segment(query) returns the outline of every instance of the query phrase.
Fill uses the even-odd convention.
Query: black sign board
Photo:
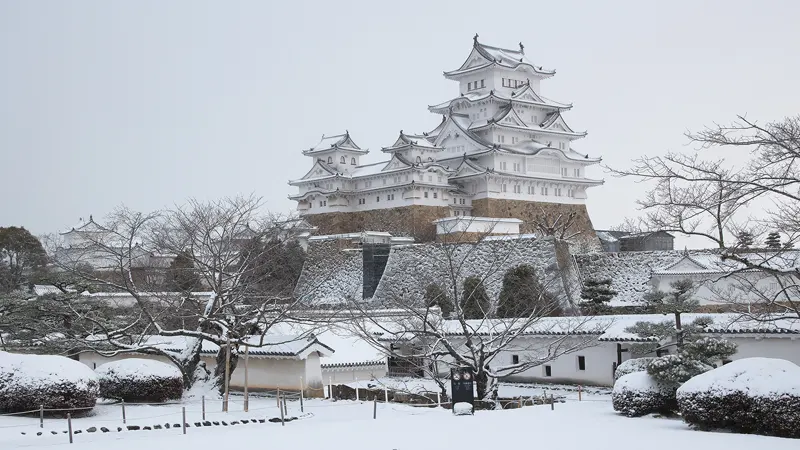
[[[473,387],[474,375],[471,368],[451,368],[451,386],[452,400],[453,404],[464,402],[474,406],[474,392]]]

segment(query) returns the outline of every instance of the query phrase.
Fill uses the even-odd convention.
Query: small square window
[[[512,355],[512,364],[519,364],[519,355]]]
[[[380,202],[380,196],[377,196],[376,198],[376,202]]]
[[[433,198],[438,198],[438,193],[436,192],[433,193]]]
[[[429,195],[427,191],[425,192],[424,193],[424,198],[428,198]]]
[[[577,357],[578,363],[578,370],[583,371],[587,370],[586,369],[585,358],[584,356],[579,356]]]
[[[545,377],[550,377],[552,376],[552,372],[551,367],[550,365],[545,365],[544,368],[544,373]]]

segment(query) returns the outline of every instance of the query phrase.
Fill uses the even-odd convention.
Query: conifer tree
[[[490,316],[490,304],[489,298],[482,281],[479,277],[473,276],[465,278],[463,283],[462,306],[462,314],[465,319],[482,319]]]
[[[780,236],[779,232],[775,231],[771,231],[768,235],[765,241],[766,247],[772,249],[778,249],[781,247]]]
[[[585,280],[581,292],[582,306],[585,306],[588,312],[595,314],[606,309],[608,304],[618,293],[611,288],[611,279],[598,279],[590,278]]]
[[[440,308],[441,312],[444,317],[449,317],[453,310],[453,306],[452,301],[444,290],[438,284],[432,283],[426,287],[425,296],[426,306],[429,308],[436,306]]]
[[[497,316],[503,318],[525,317],[536,311],[545,316],[560,315],[560,309],[557,299],[544,288],[538,279],[535,269],[529,265],[525,264],[509,269],[504,276],[501,290],[498,301]]]

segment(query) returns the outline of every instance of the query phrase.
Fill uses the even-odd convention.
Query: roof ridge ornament
[[[474,44],[474,45],[478,45],[478,37],[479,37],[478,33],[476,33],[473,38]]]
[[[519,42],[520,54],[521,52],[524,56],[524,46],[522,42],[521,41]]]

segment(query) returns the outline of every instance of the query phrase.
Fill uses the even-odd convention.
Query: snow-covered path
[[[608,402],[571,402],[560,404],[553,411],[545,405],[505,411],[477,412],[475,416],[454,416],[445,409],[416,408],[395,404],[378,404],[377,420],[372,419],[372,403],[312,401],[306,410],[314,416],[289,423],[283,427],[279,424],[238,425],[233,427],[189,428],[186,436],[176,429],[165,430],[80,434],[75,436],[75,445],[69,446],[66,435],[24,436],[0,435],[0,448],[50,449],[55,447],[86,450],[116,450],[188,448],[195,450],[218,450],[222,448],[251,448],[255,445],[300,450],[339,449],[355,450],[396,449],[438,449],[450,447],[473,448],[501,448],[537,445],[552,450],[584,448],[595,450],[615,450],[646,447],[650,450],[673,450],[677,448],[702,448],[706,450],[730,450],[764,448],[772,450],[797,450],[799,441],[758,436],[692,431],[679,420],[646,418],[630,419],[615,415]]]

